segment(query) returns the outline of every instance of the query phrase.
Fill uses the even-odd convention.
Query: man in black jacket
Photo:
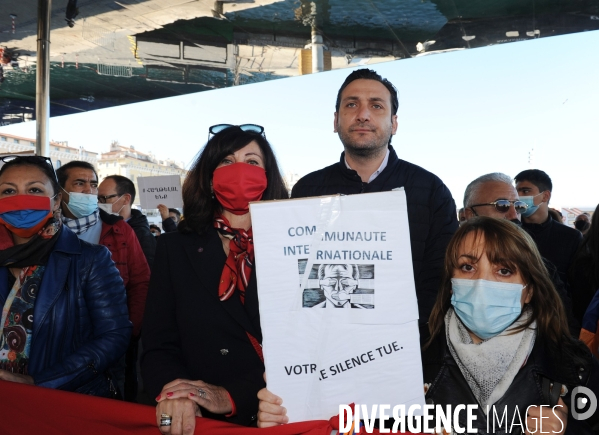
[[[427,322],[438,291],[447,244],[458,226],[454,201],[448,189],[437,176],[415,165],[399,159],[391,144],[391,137],[396,133],[398,101],[396,88],[371,69],[361,69],[353,72],[348,76],[338,93],[334,118],[334,131],[338,133],[345,150],[338,163],[307,175],[298,181],[292,191],[292,198],[337,194],[351,194],[388,191],[403,186],[406,193],[411,246],[416,292],[418,300],[420,322]]]
[[[166,232],[172,232],[177,231],[177,226],[180,221],[181,217],[181,213],[177,209],[173,208],[169,208],[163,204],[158,204],[158,209],[162,219],[162,229]]]
[[[582,241],[582,236],[579,231],[557,222],[550,218],[548,204],[551,198],[552,182],[549,176],[543,171],[536,169],[521,171],[515,178],[516,188],[521,200],[528,203],[529,207],[526,212],[522,214],[522,227],[526,230],[536,243],[540,254],[554,264],[570,295],[574,289],[570,289],[568,277],[568,272],[577,251]]]
[[[136,191],[134,184],[129,178],[118,175],[112,175],[105,178],[98,187],[98,200],[100,208],[109,213],[119,215],[129,224],[137,236],[143,252],[149,265],[152,266],[156,248],[156,240],[154,235],[150,231],[149,224],[146,216],[136,209],[132,209],[131,206],[135,199]]]

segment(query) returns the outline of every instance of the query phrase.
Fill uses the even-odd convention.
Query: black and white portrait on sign
[[[341,308],[374,309],[374,265],[340,264],[314,264],[309,273],[309,277],[303,292],[302,307],[307,308]],[[306,271],[307,259],[299,259],[298,268],[300,284]]]

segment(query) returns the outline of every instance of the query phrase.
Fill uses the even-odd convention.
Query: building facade
[[[82,147],[70,147],[67,142],[50,141],[49,147],[51,159],[55,168],[58,168],[67,163],[74,160],[80,160],[88,162],[96,167],[98,162],[98,153],[93,152],[86,150]],[[0,136],[0,154],[35,154],[35,149],[36,143],[35,139],[28,138],[1,133]]]
[[[97,164],[99,182],[109,175],[122,175],[132,180],[137,191],[139,190],[137,181],[139,177],[177,175],[181,177],[181,183],[185,179],[187,172],[184,168],[184,163],[168,159],[159,159],[152,155],[137,150],[132,146],[127,147],[121,145],[115,141],[110,146],[110,151],[106,153],[101,154]],[[139,205],[139,194],[135,200],[134,205]]]

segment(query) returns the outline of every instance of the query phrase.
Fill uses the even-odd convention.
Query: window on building
[[[1,141],[6,142],[7,140],[7,138],[3,136],[1,136],[0,139]]]
[[[19,139],[13,139],[13,141],[14,143],[19,144],[20,143]]]
[[[55,163],[55,168],[57,169],[61,167],[62,165],[61,160],[57,160]]]
[[[33,146],[35,146],[35,142],[31,141],[30,140],[30,145]]]
[[[60,148],[59,147],[55,147],[55,151],[60,151]]]

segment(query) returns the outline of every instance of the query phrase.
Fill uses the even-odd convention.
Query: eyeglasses
[[[55,181],[58,183],[58,178],[51,159],[48,157],[32,155],[8,155],[4,156],[0,156],[0,160],[2,163],[1,168],[5,164],[11,162],[16,159],[18,159],[24,163],[31,163],[36,164],[42,161],[47,164],[51,167],[54,174]]]
[[[104,196],[98,195],[98,202],[103,204],[107,203],[107,200],[115,197],[119,196],[118,192],[117,194],[108,195]]]
[[[474,212],[474,207],[483,206],[494,206],[497,211],[501,213],[507,213],[509,210],[511,205],[513,205],[517,213],[520,214],[527,210],[528,206],[527,204],[519,200],[507,200],[501,199],[494,202],[482,204],[477,204],[469,206]]]

